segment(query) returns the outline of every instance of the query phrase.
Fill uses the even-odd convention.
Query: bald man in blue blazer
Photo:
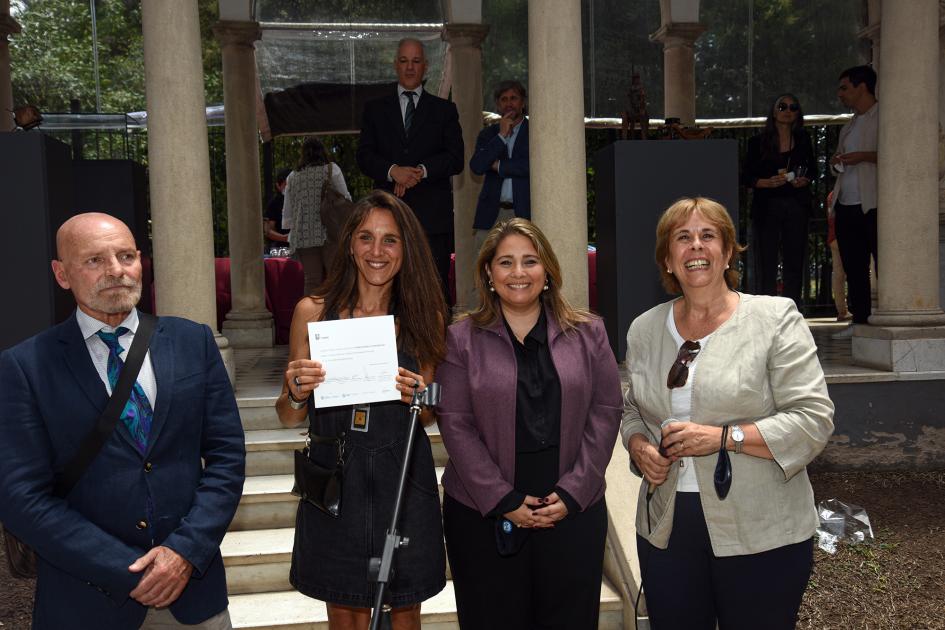
[[[58,259],[51,264],[58,284],[73,293],[79,309],[65,321],[0,354],[0,522],[36,551],[38,564],[33,621],[34,629],[111,630],[182,626],[216,630],[230,627],[225,575],[219,545],[234,514],[242,492],[245,461],[244,437],[233,391],[209,327],[175,317],[159,317],[130,400],[110,436],[69,493],[62,498],[54,490],[56,482],[98,420],[109,395],[138,328],[141,268],[140,253],[127,226],[107,214],[87,213],[70,218],[57,233]]]

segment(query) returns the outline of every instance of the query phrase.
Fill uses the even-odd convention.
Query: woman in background
[[[351,200],[339,165],[329,161],[323,144],[313,135],[304,140],[298,165],[286,180],[282,227],[289,230],[289,244],[303,266],[304,274],[304,295],[311,296],[324,279],[326,271],[331,265],[325,245],[328,235],[321,221],[320,209],[324,188],[327,182],[338,192]]]
[[[803,126],[803,114],[799,101],[791,94],[782,94],[772,104],[763,131],[749,140],[743,170],[743,183],[753,190],[751,210],[752,224],[757,251],[759,277],[759,292],[766,295],[778,295],[778,265],[780,256],[783,287],[781,294],[792,299],[799,306],[802,293],[803,270],[806,258],[808,223],[812,202],[810,182],[815,173],[815,162],[810,138]]]

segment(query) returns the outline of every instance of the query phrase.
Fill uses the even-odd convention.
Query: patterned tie
[[[122,412],[121,417],[132,436],[139,451],[144,454],[146,450],[153,417],[153,411],[150,403],[140,384],[136,381],[128,400]],[[108,333],[103,330],[96,333],[101,340],[108,346],[109,350],[107,365],[107,374],[112,390],[116,387],[124,362],[119,356],[124,350],[117,339],[130,331],[124,327],[120,327],[113,333]]]
[[[405,111],[404,123],[405,131],[409,132],[413,117],[415,113],[416,107],[413,100],[416,95],[416,93],[412,91],[405,91],[403,94],[408,97],[408,102]]]

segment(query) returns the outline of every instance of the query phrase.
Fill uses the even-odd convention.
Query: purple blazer
[[[437,369],[436,378],[442,388],[442,401],[438,408],[439,428],[450,459],[442,480],[445,491],[453,498],[484,515],[491,511],[514,487],[517,366],[512,342],[502,320],[482,329],[467,318],[450,326],[447,335],[447,356]],[[622,392],[616,362],[608,342],[603,322],[596,319],[580,325],[572,333],[564,334],[552,313],[546,310],[550,352],[561,384],[561,422],[559,478],[557,485],[571,495],[583,511],[597,502],[605,492],[605,472],[612,455],[623,409]]]

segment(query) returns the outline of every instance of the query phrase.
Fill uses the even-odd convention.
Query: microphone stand
[[[399,548],[408,546],[410,538],[401,536],[397,528],[402,506],[408,470],[418,423],[418,417],[422,407],[431,407],[436,405],[440,398],[440,389],[438,384],[431,382],[423,392],[419,392],[415,383],[410,410],[410,418],[404,455],[402,462],[390,526],[386,535],[381,557],[372,557],[369,561],[369,571],[377,585],[371,621],[369,630],[391,629],[391,607],[383,603],[387,588],[393,573],[392,568],[394,552]]]

